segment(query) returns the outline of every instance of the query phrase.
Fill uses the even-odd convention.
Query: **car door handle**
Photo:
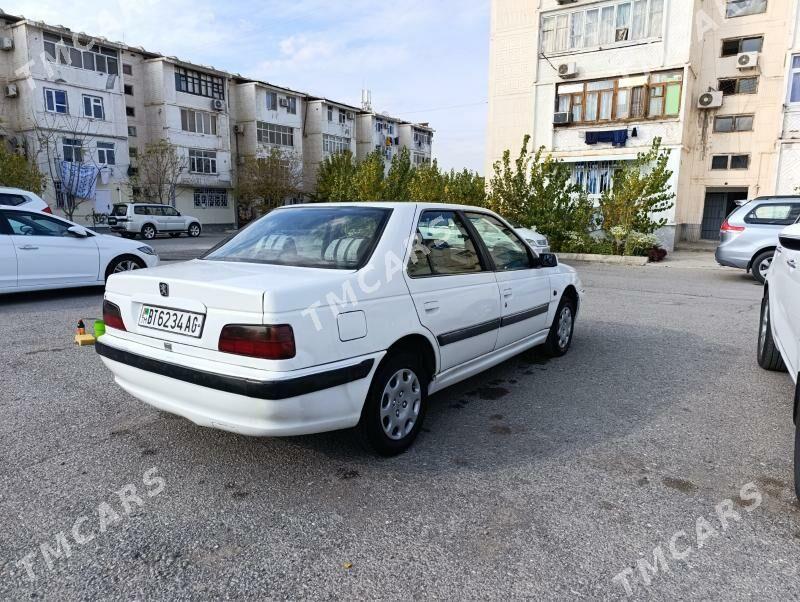
[[[439,302],[437,301],[433,301],[429,302],[425,302],[424,304],[424,308],[425,312],[431,313],[436,311],[440,309]]]
[[[38,246],[30,245],[25,245],[21,247],[20,248],[19,246],[20,250],[38,250],[39,247]]]
[[[791,269],[795,269],[796,267],[796,260],[794,259],[788,259],[786,263]]]
[[[512,297],[513,293],[512,289],[510,288],[508,288],[503,291],[503,295],[505,298],[509,298]]]

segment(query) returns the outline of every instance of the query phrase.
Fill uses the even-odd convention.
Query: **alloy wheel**
[[[413,429],[419,416],[422,396],[420,382],[416,374],[411,369],[400,369],[388,381],[381,396],[380,411],[381,424],[386,435],[392,440],[400,440],[407,436]]]
[[[573,323],[573,313],[571,307],[566,306],[562,308],[559,317],[559,322],[557,334],[558,336],[558,344],[560,349],[566,349],[569,344],[572,333]]]
[[[140,267],[135,261],[131,260],[122,260],[114,267],[113,273],[120,273],[133,270],[140,269]]]
[[[763,357],[764,351],[769,325],[769,304],[767,301],[764,305],[759,332],[758,349],[760,357]]]
[[[769,270],[774,257],[768,257],[763,260],[758,266],[758,270],[762,278],[766,279]]]

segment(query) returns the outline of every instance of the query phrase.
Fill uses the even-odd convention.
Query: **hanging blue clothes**
[[[621,147],[625,146],[628,138],[628,133],[627,129],[623,129],[619,130],[591,131],[585,132],[585,142],[589,145],[593,145],[599,143],[610,143],[616,147]]]
[[[97,179],[99,172],[98,168],[93,165],[86,165],[73,162],[61,161],[61,177],[62,187],[76,198],[91,199],[95,198]]]

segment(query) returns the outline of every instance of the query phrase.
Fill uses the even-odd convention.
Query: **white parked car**
[[[103,284],[111,274],[125,271],[158,266],[159,258],[151,247],[110,236],[98,234],[68,220],[19,207],[0,207],[0,294],[25,291],[68,288]]]
[[[583,289],[575,271],[549,255],[537,257],[500,217],[475,207],[414,203],[363,203],[290,206],[276,209],[200,259],[108,279],[103,311],[108,332],[95,347],[121,387],[156,408],[186,417],[197,424],[252,436],[289,436],[357,427],[362,439],[383,455],[399,454],[411,444],[422,427],[428,396],[542,343],[557,357],[569,350]],[[478,235],[488,224],[494,233],[490,239]]]
[[[793,415],[796,428],[795,434],[794,459],[795,492],[800,499],[800,380],[798,376],[800,366],[800,224],[795,224],[783,230],[780,235],[778,246],[771,265],[767,273],[761,311],[758,345],[758,363],[765,369],[778,371],[787,370],[795,383],[796,389]]]
[[[515,227],[515,231],[533,248],[533,250],[539,254],[550,252],[549,242],[546,236],[542,235],[534,228]]]
[[[48,213],[52,213],[48,204],[40,197],[35,193],[18,188],[0,187],[0,206],[12,206]]]
[[[179,237],[183,232],[192,237],[198,237],[201,233],[201,224],[197,218],[183,215],[173,207],[163,204],[122,203],[114,205],[108,219],[108,223],[112,231],[128,238],[134,238],[138,235],[147,240],[152,240],[159,234],[168,234],[173,237]]]

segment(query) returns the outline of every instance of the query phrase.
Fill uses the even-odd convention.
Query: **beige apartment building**
[[[683,241],[716,240],[720,224],[738,200],[793,191],[800,178],[781,176],[792,166],[800,163],[800,57],[792,68],[798,25],[798,0],[493,0],[492,6],[487,153],[487,173],[506,148],[518,153],[524,134],[531,134],[534,147],[543,146],[572,166],[573,176],[595,198],[611,185],[616,167],[648,148],[657,136],[671,152],[672,187],[677,196],[674,208],[665,215],[669,225],[659,234],[668,249]],[[797,110],[791,99],[794,73],[797,77]]]

